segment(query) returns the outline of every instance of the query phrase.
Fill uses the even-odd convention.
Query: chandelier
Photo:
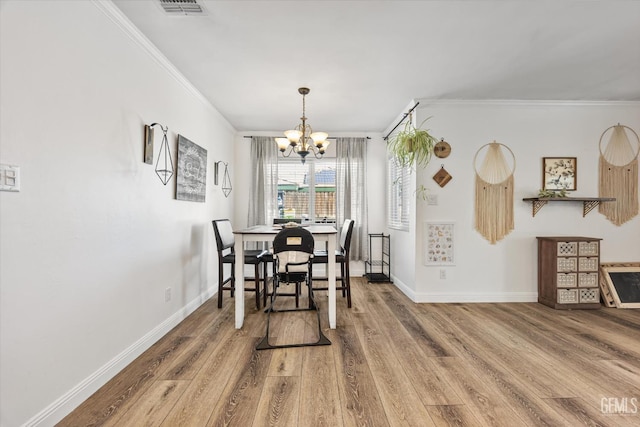
[[[314,132],[309,124],[306,123],[307,118],[305,115],[305,97],[311,90],[303,87],[298,89],[303,98],[302,107],[303,105],[303,111],[300,125],[299,123],[295,129],[284,131],[285,137],[274,138],[277,144],[284,157],[289,157],[293,151],[298,154],[301,158],[303,165],[307,155],[312,154],[317,158],[321,158],[331,142],[327,140],[328,134],[324,132]]]

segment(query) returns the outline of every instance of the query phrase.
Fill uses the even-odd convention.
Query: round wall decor
[[[445,141],[443,137],[434,147],[434,154],[439,158],[445,158],[449,156],[451,152],[451,148],[450,144]]]

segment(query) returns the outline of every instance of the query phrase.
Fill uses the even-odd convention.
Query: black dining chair
[[[273,223],[274,227],[281,226],[281,227],[291,223],[302,224],[302,218],[273,218]],[[299,307],[299,299],[301,291],[301,284],[297,283],[293,292],[286,293],[282,292],[278,294],[281,296],[295,296],[295,301],[296,307]],[[273,263],[273,253],[268,252],[263,255],[263,259],[265,264],[265,268],[264,277],[268,277],[267,272],[268,271],[266,267],[269,263]],[[276,289],[273,286],[272,289]]]
[[[222,308],[223,291],[230,291],[232,297],[234,297],[235,287],[235,265],[236,259],[234,250],[235,240],[231,223],[228,219],[212,220],[217,245],[218,261],[218,308]],[[245,291],[255,291],[256,299],[256,307],[260,310],[260,296],[262,293],[264,304],[266,307],[267,285],[267,277],[260,278],[260,267],[265,260],[263,256],[268,252],[264,250],[244,250],[244,264],[254,265],[254,277],[245,277],[245,281],[254,281],[255,284],[253,288],[244,287]],[[229,277],[224,278],[224,264],[231,264],[231,273]],[[264,288],[262,291],[259,283],[264,283]]]
[[[344,298],[346,295],[348,308],[352,308],[350,282],[350,270],[349,266],[350,248],[351,240],[355,221],[351,219],[346,219],[341,227],[339,247],[335,251],[336,263],[340,265],[340,276],[335,279],[341,283],[341,286],[336,286],[336,290],[341,290]],[[315,250],[312,264],[328,264],[328,254],[326,250]],[[328,287],[316,287],[315,290],[328,290]],[[316,280],[326,280],[329,278],[323,277],[315,277]]]
[[[255,346],[257,350],[294,347],[326,345],[332,344],[322,332],[319,309],[313,295],[312,278],[312,263],[314,248],[314,237],[309,231],[301,227],[285,228],[276,235],[273,242],[273,288],[271,293],[270,304],[266,310],[267,314],[267,321],[265,337]],[[318,340],[314,342],[274,345],[269,343],[270,322],[272,313],[299,311],[309,311],[316,310],[318,326]],[[307,308],[300,308],[276,309],[275,305],[278,294],[278,288],[281,283],[296,283],[296,290],[299,283],[303,282],[307,285],[309,303]]]

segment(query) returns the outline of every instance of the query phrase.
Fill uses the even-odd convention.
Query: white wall
[[[578,157],[577,190],[570,195],[576,197],[598,197],[598,143],[603,130],[620,122],[640,133],[640,103],[454,102],[422,100],[417,111],[417,123],[432,115],[425,125],[437,138],[444,137],[452,147],[451,155],[444,159],[434,157],[428,167],[419,172],[418,185],[422,184],[438,197],[438,206],[432,206],[420,200],[416,201],[415,281],[406,285],[415,295],[407,294],[419,302],[502,301],[537,301],[537,249],[536,236],[559,235],[601,237],[601,262],[640,261],[640,215],[618,228],[595,210],[582,218],[582,203],[548,204],[533,218],[531,204],[521,200],[527,197],[535,197],[542,184],[542,157],[564,156]],[[493,246],[474,230],[474,181],[473,158],[479,147],[494,140],[506,145],[514,152],[516,159],[514,202],[515,229],[503,240]],[[454,221],[456,225],[456,266],[424,266],[423,221]],[[441,189],[432,178],[442,164],[454,178]],[[446,279],[440,279],[440,269],[445,269]],[[405,233],[406,240],[412,238]]]
[[[0,10],[0,162],[21,166],[23,187],[19,193],[0,192],[0,330],[1,426],[52,425],[205,300],[217,284],[211,217],[232,216],[234,194],[227,200],[213,183],[213,162],[219,160],[232,162],[234,130],[183,78],[130,28],[112,5],[83,1],[2,1]],[[174,163],[176,159],[176,139],[178,132],[208,150],[207,203],[175,201],[175,176],[165,188],[150,165],[143,164],[143,125],[154,122],[168,125]],[[165,288],[172,288],[173,300],[165,302]],[[156,131],[156,157],[161,140],[161,132]]]

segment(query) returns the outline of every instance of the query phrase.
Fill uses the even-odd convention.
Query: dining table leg
[[[235,325],[236,329],[241,329],[243,325],[245,308],[244,307],[244,240],[243,236],[236,236],[234,248],[235,256]]]
[[[336,234],[329,234],[327,240],[328,266],[328,305],[329,325],[331,329],[336,329],[336,259],[335,255],[336,247]]]

